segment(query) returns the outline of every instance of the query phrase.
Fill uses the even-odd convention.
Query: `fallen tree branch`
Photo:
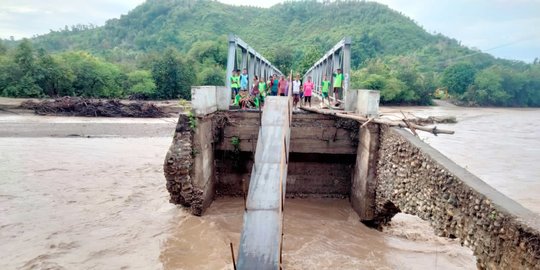
[[[370,119],[357,115],[347,114],[340,112],[318,109],[301,106],[300,108],[306,111],[308,111],[328,115],[336,116],[342,118],[354,120],[364,123],[370,120]],[[409,122],[410,126],[417,130],[421,130],[427,132],[429,132],[435,135],[442,134],[454,134],[454,131],[450,130],[439,129],[435,126],[436,127],[427,127],[414,124]],[[408,128],[410,127],[401,122],[394,121],[377,118],[372,118],[371,122],[390,126],[394,126],[402,128]]]
[[[408,122],[407,118],[403,112],[401,111],[402,114],[404,118],[402,120],[412,132],[415,136],[419,136],[418,135],[414,127],[412,127],[412,125]]]
[[[370,118],[359,127],[361,128],[365,127],[368,123],[375,119],[373,116],[372,118]]]

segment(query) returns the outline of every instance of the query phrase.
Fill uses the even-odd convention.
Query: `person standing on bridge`
[[[255,97],[256,96],[259,94],[258,86],[259,82],[259,79],[257,75],[255,75],[253,81],[253,85],[251,89],[250,90],[250,95]]]
[[[258,87],[259,95],[261,103],[261,107],[264,103],[264,100],[266,96],[267,88],[267,84],[264,78],[261,77],[260,81],[259,79]]]
[[[240,88],[240,78],[238,75],[238,70],[233,70],[232,76],[230,78],[232,94],[232,99],[235,99],[239,92]]]
[[[240,86],[241,90],[249,90],[248,88],[249,82],[249,78],[247,73],[247,69],[245,68],[242,70],[242,74],[240,76]]]
[[[277,96],[278,92],[278,89],[279,81],[276,74],[274,74],[270,81],[270,85],[271,91],[270,95],[273,96]]]
[[[294,109],[297,109],[297,105],[300,100],[300,90],[301,86],[300,77],[298,74],[295,79],[292,83],[293,104]]]
[[[321,85],[321,92],[322,102],[324,105],[324,101],[325,97],[328,101],[329,106],[330,105],[329,92],[330,81],[328,80],[326,75],[323,75],[323,79]]]
[[[309,107],[311,107],[311,101],[312,91],[314,87],[314,83],[311,81],[312,77],[310,76],[308,76],[308,78],[306,82],[304,82],[303,86],[304,100],[304,104],[308,103],[309,101]]]
[[[282,75],[280,80],[278,82],[278,95],[281,96],[285,96],[285,93],[286,95],[288,84],[286,79],[285,81],[285,76]]]
[[[333,81],[334,79],[333,86],[333,93],[334,99],[336,106],[339,104],[337,96],[342,89],[342,87],[344,76],[343,76],[341,68],[338,68],[336,73],[333,74]]]

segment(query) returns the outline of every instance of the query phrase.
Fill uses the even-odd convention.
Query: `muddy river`
[[[229,247],[230,242],[238,247],[243,211],[242,199],[218,199],[203,217],[193,217],[180,208],[169,204],[162,169],[162,162],[171,141],[176,119],[97,119],[68,117],[43,117],[2,113],[0,119],[0,269],[232,269]],[[475,269],[475,261],[471,251],[460,246],[457,241],[434,236],[428,224],[412,216],[397,214],[389,228],[381,232],[364,227],[346,200],[295,199],[286,201],[285,216],[284,267],[290,269]],[[448,107],[409,108],[385,108],[385,112],[404,110],[420,115],[455,115],[460,123],[446,126],[457,131],[453,136],[422,135],[427,142],[501,191],[531,209],[540,213],[540,200],[537,195],[540,191],[540,139],[540,109],[468,109]]]

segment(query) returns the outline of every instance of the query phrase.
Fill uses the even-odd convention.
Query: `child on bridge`
[[[240,89],[240,76],[238,76],[238,70],[233,70],[232,75],[230,78],[232,94],[232,98],[234,99],[238,94]]]
[[[241,75],[240,76],[240,86],[241,90],[248,90],[248,83],[249,85],[247,70],[248,69],[244,68]]]
[[[333,93],[335,104],[337,106],[339,105],[338,98],[338,96],[342,90],[344,76],[342,73],[342,72],[341,68],[337,68],[337,73],[334,73],[333,78],[334,82],[333,83],[333,88],[334,92]]]
[[[323,79],[321,85],[321,95],[322,101],[321,101],[324,106],[324,101],[325,97],[328,101],[329,106],[330,105],[329,92],[330,81],[328,80],[326,75],[323,75]]]

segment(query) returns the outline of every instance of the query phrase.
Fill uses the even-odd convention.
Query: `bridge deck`
[[[286,184],[290,135],[291,105],[289,97],[268,97],[264,107],[256,150],[255,162],[252,171],[245,212],[238,257],[238,269],[280,269],[281,255],[283,204]]]

